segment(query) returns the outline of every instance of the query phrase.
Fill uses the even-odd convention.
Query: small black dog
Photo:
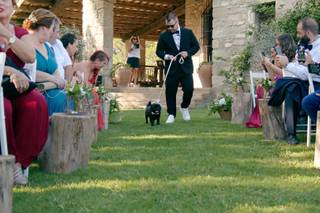
[[[145,114],[145,119],[147,124],[148,122],[148,117],[150,120],[151,126],[155,126],[154,125],[155,120],[157,120],[157,125],[161,124],[160,123],[161,109],[161,105],[158,103],[151,103],[151,101],[150,100],[146,107]]]

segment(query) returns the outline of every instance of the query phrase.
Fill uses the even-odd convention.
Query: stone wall
[[[276,16],[279,17],[285,13],[287,11],[293,7],[298,1],[299,0],[277,0],[276,3]]]
[[[231,58],[239,53],[246,45],[247,40],[246,33],[249,27],[255,24],[255,14],[252,12],[251,5],[259,3],[275,2],[275,0],[213,0],[213,79],[212,77],[213,85],[213,90],[216,95],[223,90],[228,90],[229,86],[223,83],[224,77],[220,76],[219,72],[221,69],[229,67]],[[281,16],[286,11],[294,5],[297,0],[276,0],[276,16]],[[227,60],[226,61],[216,60],[221,57]]]

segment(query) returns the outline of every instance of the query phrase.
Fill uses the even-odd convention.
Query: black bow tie
[[[179,30],[171,33],[172,35],[176,34],[179,35]]]

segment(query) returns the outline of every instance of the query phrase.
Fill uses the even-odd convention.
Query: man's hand
[[[10,81],[14,84],[16,88],[19,93],[23,93],[25,91],[29,88],[29,79],[22,73],[18,71],[13,73],[10,76]]]
[[[264,58],[263,56],[262,61],[261,63],[264,65],[267,65],[271,63],[269,58],[265,57]]]
[[[171,60],[176,61],[176,57],[175,57],[172,55],[167,54],[166,56],[165,54],[165,60]]]
[[[305,64],[303,65],[308,66],[310,64],[314,64],[314,62],[311,55],[309,51],[307,53],[306,51]]]
[[[288,60],[287,56],[281,55],[277,55],[275,59],[275,65],[279,67],[279,68],[283,68],[286,67],[289,62],[289,58]]]
[[[183,51],[182,50],[181,55],[183,58],[187,58],[188,56],[188,52],[187,51]]]

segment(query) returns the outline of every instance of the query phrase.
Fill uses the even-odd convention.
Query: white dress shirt
[[[72,64],[72,62],[68,53],[64,47],[62,43],[58,38],[54,44],[52,44],[48,43],[50,47],[54,48],[53,49],[57,64],[58,64],[58,70],[60,74],[61,78],[65,79],[65,72],[64,67],[71,66]]]
[[[304,66],[305,65],[300,64],[296,61],[294,62],[290,62],[284,70],[284,77],[293,77],[298,78],[302,80],[308,80],[308,67]],[[318,38],[313,42],[312,43],[312,50],[309,51],[312,57],[312,60],[317,63],[320,63],[320,38],[318,35]],[[320,76],[315,74],[310,74],[312,77],[313,81],[320,82]]]
[[[176,30],[180,33],[176,33],[172,34],[173,38],[175,44],[177,49],[180,50],[181,34],[181,32],[180,27]],[[169,56],[167,53],[164,58],[166,60],[170,60]]]

